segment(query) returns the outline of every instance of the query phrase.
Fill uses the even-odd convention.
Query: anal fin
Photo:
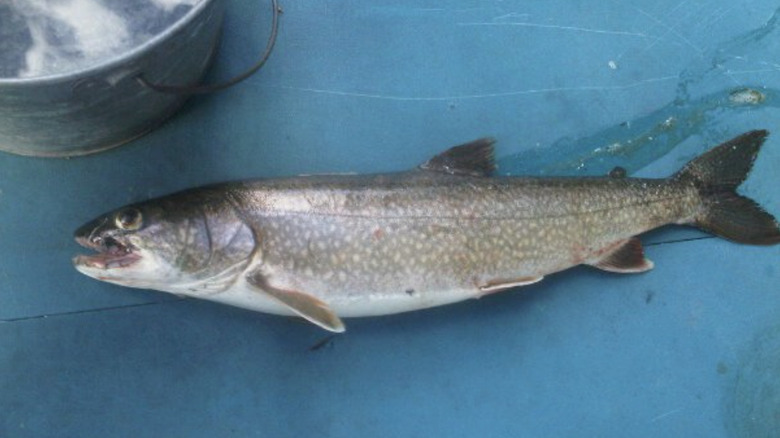
[[[654,263],[645,257],[643,247],[639,238],[633,237],[615,245],[614,249],[606,253],[598,259],[588,264],[604,271],[619,273],[639,273],[647,271],[654,267]]]
[[[313,323],[329,331],[333,332],[340,333],[345,331],[345,326],[341,320],[326,303],[314,296],[306,293],[290,290],[280,289],[269,285],[265,277],[260,273],[249,273],[246,278],[249,284],[260,291],[270,296],[287,307],[296,314]]]

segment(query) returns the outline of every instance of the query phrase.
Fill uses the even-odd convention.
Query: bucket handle
[[[135,78],[138,83],[145,87],[159,92],[178,95],[208,94],[226,89],[250,77],[256,72],[266,63],[273,49],[278,35],[279,17],[283,10],[279,5],[277,0],[271,0],[272,7],[273,11],[271,32],[263,54],[261,59],[244,72],[224,82],[215,84],[183,86],[175,85],[166,85],[149,82],[141,73]]]

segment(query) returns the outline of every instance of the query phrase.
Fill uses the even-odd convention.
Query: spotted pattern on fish
[[[747,175],[768,132],[752,131],[728,141],[692,161],[668,179],[633,179],[617,171],[610,176],[587,178],[546,178],[492,177],[492,139],[483,139],[445,151],[413,171],[383,175],[315,176],[228,183],[198,188],[133,205],[97,218],[76,231],[76,239],[99,254],[75,257],[74,264],[82,273],[113,283],[199,297],[265,312],[299,315],[328,330],[339,332],[345,329],[339,317],[381,315],[441,305],[538,282],[545,276],[584,263],[609,272],[642,273],[655,266],[646,256],[637,235],[668,223],[691,224],[740,243],[764,245],[780,244],[780,230],[774,217],[753,201],[735,192]],[[121,228],[124,217],[143,218],[143,223]]]

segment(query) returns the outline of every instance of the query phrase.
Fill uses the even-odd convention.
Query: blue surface
[[[403,170],[447,147],[488,134],[496,137],[501,170],[510,173],[600,174],[618,162],[641,176],[665,176],[712,145],[752,128],[778,129],[780,31],[772,2],[753,1],[499,2],[369,1],[285,2],[278,45],[266,68],[247,82],[218,95],[193,99],[181,114],[150,135],[117,150],[87,158],[55,161],[0,155],[0,371],[0,437],[95,436],[435,436],[776,437],[780,428],[780,247],[762,248],[736,245],[692,231],[669,227],[644,237],[657,268],[645,275],[619,276],[579,267],[522,289],[471,302],[397,316],[347,321],[349,332],[332,338],[312,325],[214,304],[99,283],[73,271],[69,257],[80,251],[70,237],[76,226],[110,208],[191,186],[228,179],[324,172]],[[249,64],[264,43],[269,20],[267,8],[248,1],[229,1],[224,47],[212,77],[226,77]],[[768,141],[742,191],[780,215],[776,169],[780,167],[780,137],[776,132]],[[740,103],[746,87],[766,97],[758,104]]]

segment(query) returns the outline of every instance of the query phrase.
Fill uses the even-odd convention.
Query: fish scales
[[[483,139],[445,151],[412,171],[392,174],[295,177],[220,184],[186,191],[121,208],[96,218],[76,231],[76,241],[98,253],[74,257],[74,266],[86,275],[120,285],[152,289],[216,301],[263,312],[298,315],[335,333],[345,330],[340,317],[383,315],[447,304],[541,281],[544,276],[581,264],[616,273],[642,273],[655,266],[644,255],[638,234],[668,224],[693,225],[735,242],[759,245],[780,244],[780,229],[775,219],[755,202],[735,192],[747,176],[768,132],[751,130],[694,159],[675,175],[664,179],[630,179],[619,168],[604,177],[580,178],[493,177],[492,140]]]
[[[662,225],[693,216],[699,203],[694,188],[665,180],[614,179],[596,178],[539,179],[438,177],[400,174],[396,176],[300,179],[243,185],[231,191],[238,207],[262,233],[261,239],[262,259],[268,270],[284,274],[291,288],[302,288],[320,297],[338,301],[340,295],[354,295],[380,284],[388,293],[430,289],[431,293],[481,284],[493,278],[510,278],[549,274],[583,262],[604,246]]]

